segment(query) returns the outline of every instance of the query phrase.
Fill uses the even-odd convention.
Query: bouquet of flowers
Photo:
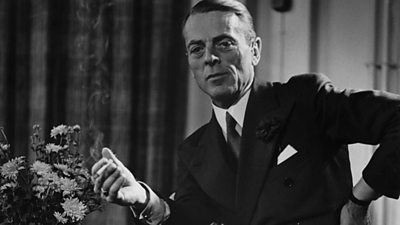
[[[61,125],[53,128],[50,135],[55,143],[50,143],[46,144],[39,135],[40,127],[36,124],[33,128],[34,131],[31,137],[31,149],[36,153],[36,160],[31,165],[23,156],[10,159],[10,145],[5,141],[0,144],[0,224],[2,218],[4,224],[38,224],[43,225],[66,224],[81,224],[85,216],[89,213],[101,208],[104,203],[99,196],[93,192],[93,184],[88,170],[84,165],[83,155],[79,153],[80,129],[79,125],[71,126]]]

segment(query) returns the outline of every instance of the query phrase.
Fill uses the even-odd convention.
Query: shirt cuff
[[[146,188],[149,194],[149,202],[141,212],[137,212],[134,207],[131,206],[130,209],[132,212],[134,217],[139,219],[140,221],[150,225],[157,225],[161,224],[167,220],[169,218],[170,214],[170,210],[169,206],[166,201],[165,201],[157,196],[148,185],[140,181],[137,181],[145,188]]]

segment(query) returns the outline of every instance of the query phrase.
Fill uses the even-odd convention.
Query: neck
[[[211,99],[214,105],[224,109],[227,109],[238,102],[251,88],[252,84],[254,83],[254,79],[249,83],[245,89],[244,87],[244,91],[240,91],[236,93],[232,94],[228,96],[220,96],[220,98]]]
[[[223,109],[227,109],[233,105],[234,105],[243,97],[246,92],[242,93],[238,92],[240,93],[236,93],[227,97],[222,97],[217,99],[213,99],[212,101],[214,105],[218,107]]]

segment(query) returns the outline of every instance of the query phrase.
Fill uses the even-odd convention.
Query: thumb
[[[105,147],[105,148],[102,149],[102,156],[105,158],[113,160],[114,162],[115,163],[120,166],[123,166],[122,161],[121,163],[118,159],[110,149]]]
[[[134,184],[136,181],[136,184],[140,186],[139,183],[137,183],[135,178],[133,174],[126,168],[122,162],[118,160],[118,159],[109,148],[103,148],[102,151],[102,155],[104,158],[113,160],[114,163],[118,165],[117,166],[121,168],[123,173],[126,175],[126,178],[122,185],[124,186],[128,186]]]

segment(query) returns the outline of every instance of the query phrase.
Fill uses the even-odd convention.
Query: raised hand
[[[93,165],[91,172],[92,172],[92,178],[94,182],[94,190],[96,193],[100,193],[103,198],[109,202],[115,203],[124,206],[131,206],[138,203],[144,203],[146,199],[146,192],[144,188],[138,183],[134,176],[112,152],[109,148],[103,148],[102,153],[103,158]]]

